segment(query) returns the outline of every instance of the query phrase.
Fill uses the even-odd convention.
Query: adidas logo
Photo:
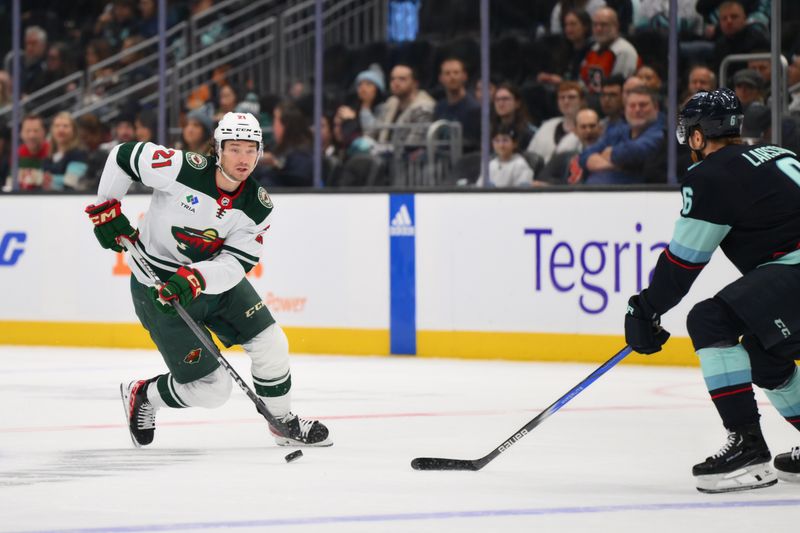
[[[414,236],[415,232],[415,228],[406,204],[402,204],[391,221],[390,228],[390,236]]]

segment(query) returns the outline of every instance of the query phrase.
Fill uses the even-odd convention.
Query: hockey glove
[[[138,240],[138,231],[133,228],[128,219],[121,211],[121,203],[115,199],[111,199],[97,205],[92,204],[86,207],[85,211],[89,216],[94,226],[94,233],[103,248],[110,249],[116,252],[122,252],[123,248],[116,242],[116,238],[123,235],[129,237],[133,241]]]
[[[660,316],[655,312],[642,295],[634,295],[629,300],[625,320],[625,335],[626,341],[635,352],[642,354],[650,354],[659,352],[671,334],[660,326]]]
[[[201,274],[196,269],[184,267],[180,267],[177,272],[168,279],[166,283],[159,288],[153,287],[150,288],[150,294],[155,303],[156,307],[161,311],[167,314],[173,315],[177,314],[171,303],[171,302],[176,301],[185,307],[191,303],[195,298],[199,296],[206,286],[205,281]]]

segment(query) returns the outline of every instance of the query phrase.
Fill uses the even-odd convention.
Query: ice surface
[[[270,531],[338,533],[385,532],[670,532],[761,531],[796,533],[800,507],[800,486],[783,483],[757,491],[703,496],[695,490],[690,466],[720,448],[725,436],[697,369],[618,365],[480,472],[420,472],[410,469],[410,460],[420,455],[472,459],[486,454],[591,372],[597,365],[467,361],[391,357],[293,356],[294,411],[323,420],[331,429],[334,447],[304,450],[304,456],[289,465],[283,459],[292,448],[277,447],[249,400],[235,387],[230,401],[220,409],[160,410],[154,444],[144,449],[131,447],[118,392],[118,382],[164,373],[163,361],[155,351],[33,348],[0,346],[0,531]],[[774,455],[800,443],[800,436],[771,407],[759,391],[764,430]],[[234,351],[228,358],[243,376],[248,376],[249,359]]]

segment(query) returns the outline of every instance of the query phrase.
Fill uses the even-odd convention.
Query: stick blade
[[[411,460],[411,467],[416,470],[463,470],[476,471],[480,469],[476,461],[470,460],[465,460],[441,458],[421,457]]]

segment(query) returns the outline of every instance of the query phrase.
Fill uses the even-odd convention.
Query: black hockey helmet
[[[743,111],[740,101],[734,92],[726,87],[708,92],[702,91],[694,95],[683,107],[679,112],[676,136],[680,144],[686,144],[694,129],[700,129],[706,138],[734,137],[740,136],[743,115]]]

